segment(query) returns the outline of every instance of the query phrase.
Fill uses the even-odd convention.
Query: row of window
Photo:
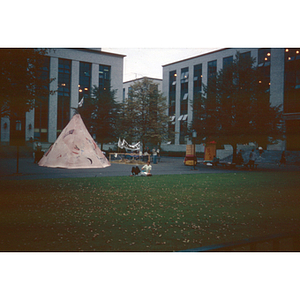
[[[284,76],[285,80],[284,91],[284,109],[286,113],[300,111],[300,49],[285,49],[285,59]],[[180,143],[184,143],[185,134],[187,126],[187,120],[189,72],[189,68],[182,68],[180,76],[180,116],[178,120],[180,121],[180,136],[179,134]],[[271,54],[271,48],[263,48],[258,49],[257,64],[259,72],[259,83],[261,87],[270,98],[270,76]],[[176,90],[176,82],[177,76],[176,71],[171,71],[169,74],[169,116],[175,116]],[[193,93],[194,99],[202,90],[202,64],[193,65]],[[207,62],[207,76],[208,82],[216,76],[217,72],[217,60]],[[223,71],[233,63],[233,56],[223,57]],[[251,51],[241,53],[241,58],[251,58]],[[175,130],[175,117],[170,124]]]
[[[261,76],[260,83],[267,83],[266,91],[269,87],[270,83],[270,68],[266,68],[270,65],[271,55],[271,49],[264,48],[258,50],[258,67],[265,67],[261,69]],[[169,102],[170,106],[174,106],[171,108],[170,115],[175,114],[175,101],[176,81],[177,76],[176,71],[170,72],[169,85]],[[194,66],[193,94],[194,98],[202,91],[202,63]],[[187,100],[188,96],[188,83],[189,71],[188,67],[181,69],[181,74],[180,78],[181,82],[181,102]],[[208,66],[207,73],[208,82],[216,76],[217,72],[217,59],[212,61],[208,62]],[[223,69],[228,68],[233,62],[233,56],[223,57]],[[182,115],[187,113],[186,109],[186,105],[184,102],[182,105],[180,114]],[[251,52],[249,51],[241,54],[241,58],[251,57]]]
[[[58,64],[58,76],[57,80],[58,86],[58,96],[57,119],[57,128],[58,134],[60,133],[70,120],[70,102],[71,76],[72,70],[71,65],[72,61],[65,59],[59,59]],[[48,118],[49,108],[48,99],[38,99],[36,104],[35,115],[35,138],[38,138],[42,141],[47,141],[48,123]],[[91,75],[92,63],[80,62],[79,71],[79,82],[78,87],[79,99],[89,95],[91,90]],[[111,71],[110,66],[99,65],[99,71],[98,80],[100,89],[109,89],[110,85]],[[50,79],[50,58],[45,56],[45,61],[42,70],[41,78]],[[45,86],[45,90],[50,88]]]

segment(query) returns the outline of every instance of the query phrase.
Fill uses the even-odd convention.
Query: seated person
[[[139,174],[140,172],[140,170],[138,166],[134,166],[136,167],[132,167],[131,174],[131,176],[135,176]]]
[[[139,174],[142,176],[152,176],[151,172],[152,168],[151,164],[150,166],[150,161],[148,161],[147,164],[142,167],[142,172]]]

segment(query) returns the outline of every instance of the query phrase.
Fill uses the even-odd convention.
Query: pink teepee
[[[102,168],[109,167],[111,164],[99,148],[89,133],[84,124],[80,115],[75,114],[65,128],[63,130],[55,142],[44,155],[38,164],[41,166],[56,168],[65,168],[69,169],[84,168]]]

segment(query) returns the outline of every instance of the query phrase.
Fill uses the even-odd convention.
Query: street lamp
[[[196,170],[195,167],[196,163],[197,164],[196,149],[195,140],[197,136],[197,133],[195,129],[193,129],[192,134],[192,140],[194,151],[194,161],[193,166],[194,164],[194,170]]]

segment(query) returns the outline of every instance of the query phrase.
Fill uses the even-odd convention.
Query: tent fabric
[[[79,114],[75,114],[67,125],[63,130],[55,142],[44,155],[37,165],[41,166],[55,168],[65,168],[69,169],[86,168],[102,168],[109,167],[111,164],[97,145],[86,128]]]

